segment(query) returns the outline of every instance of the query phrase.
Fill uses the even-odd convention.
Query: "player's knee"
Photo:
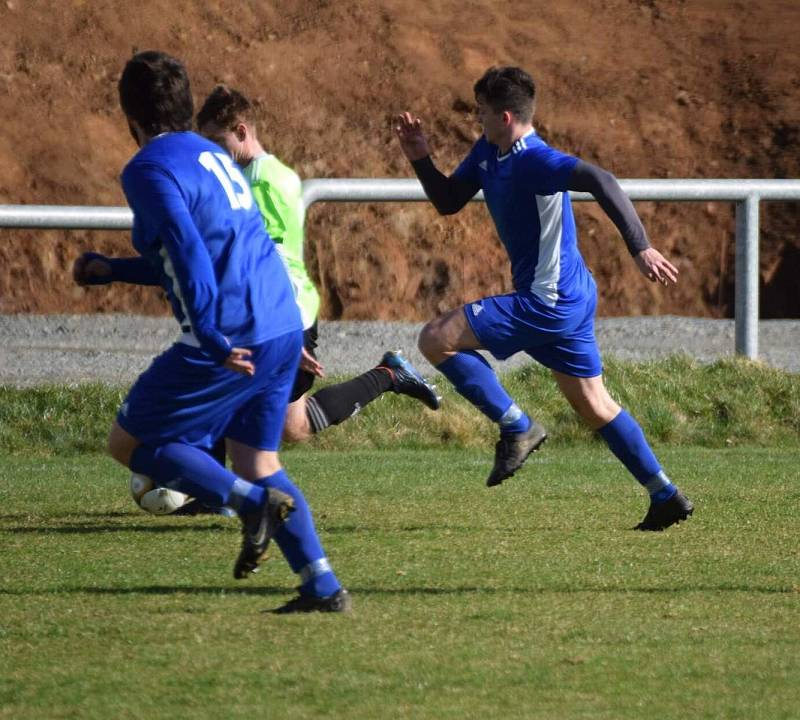
[[[125,467],[129,467],[130,458],[134,448],[125,436],[118,431],[115,425],[108,437],[107,446],[107,451],[110,456]]]
[[[576,412],[586,424],[593,428],[598,424],[599,416],[595,408],[590,403],[582,402],[573,403],[573,407]]]
[[[256,449],[241,445],[234,448],[234,452],[231,453],[231,468],[233,473],[245,480],[252,481],[262,478],[269,477],[281,469],[280,459],[277,451]]]
[[[441,335],[435,321],[431,321],[422,328],[418,337],[417,345],[419,350],[429,361],[438,360],[442,352],[446,350],[442,341]]]
[[[619,408],[612,401],[608,402],[602,395],[592,394],[578,396],[572,404],[575,410],[578,414],[587,424],[590,428],[596,429],[605,425],[612,420]]]
[[[283,430],[283,441],[290,443],[298,443],[307,442],[313,436],[310,425],[305,415],[298,418],[288,418]]]

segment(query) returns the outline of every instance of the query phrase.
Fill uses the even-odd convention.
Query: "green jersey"
[[[303,256],[304,230],[304,209],[302,201],[302,186],[299,176],[272,154],[264,153],[251,161],[243,171],[249,182],[269,234],[274,241],[283,259],[295,290],[296,300],[301,312],[304,328],[310,327],[317,318],[320,302],[318,291],[308,275]]]

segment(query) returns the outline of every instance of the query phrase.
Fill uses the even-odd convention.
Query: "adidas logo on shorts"
[[[485,309],[481,303],[472,303],[471,305],[471,309],[473,313],[474,316],[478,316],[480,312],[481,312]]]

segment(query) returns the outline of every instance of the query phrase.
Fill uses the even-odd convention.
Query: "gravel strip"
[[[170,345],[178,334],[174,319],[118,315],[0,315],[0,385],[28,386],[44,383],[72,383],[96,381],[125,385],[131,383],[155,355]],[[597,333],[602,355],[627,360],[656,359],[683,352],[703,362],[734,355],[734,321],[670,316],[629,318],[606,318],[597,320]],[[403,349],[423,373],[431,374],[433,370],[416,349],[416,340],[421,324],[370,321],[366,322],[324,322],[320,324],[320,344],[318,354],[330,376],[344,376],[358,373],[374,365],[386,349]],[[800,374],[800,320],[767,320],[759,323],[760,360],[771,366]],[[494,363],[499,369],[509,369],[532,361],[521,353],[503,363]]]

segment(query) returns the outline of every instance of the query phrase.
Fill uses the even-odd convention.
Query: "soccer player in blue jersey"
[[[647,279],[667,285],[677,282],[677,269],[651,246],[637,213],[611,173],[548,146],[534,131],[535,83],[529,74],[518,67],[490,67],[474,86],[478,117],[484,133],[452,175],[447,177],[434,166],[420,120],[407,112],[399,116],[395,129],[402,149],[412,165],[432,203],[441,214],[456,214],[481,188],[499,236],[510,258],[515,292],[474,301],[429,322],[420,333],[419,348],[431,363],[451,381],[456,389],[499,427],[500,435],[487,485],[495,486],[514,474],[547,437],[545,429],[516,405],[484,358],[476,350],[485,349],[501,360],[523,351],[550,369],[562,393],[585,422],[602,436],[611,450],[650,495],[650,505],[637,530],[660,531],[692,515],[693,505],[667,477],[636,421],[610,397],[603,382],[601,361],[593,329],[598,289],[578,250],[575,224],[568,190],[590,192],[619,230],[637,266]]]
[[[140,150],[122,171],[121,184],[134,215],[132,242],[141,257],[117,260],[108,278],[159,284],[165,289],[183,334],[136,381],[119,411],[108,441],[111,456],[134,472],[151,477],[156,484],[186,493],[213,507],[232,506],[242,518],[242,546],[233,571],[237,579],[257,571],[272,536],[301,580],[299,596],[282,607],[282,612],[349,610],[350,598],[332,570],[318,539],[307,502],[282,468],[277,451],[302,345],[302,323],[285,268],[266,232],[248,183],[225,151],[191,131],[193,105],[188,76],[181,62],[163,53],[151,51],[136,54],[124,67],[118,86],[121,106]],[[219,437],[227,437],[233,472],[223,467],[206,452]],[[97,279],[76,273],[79,282]]]

